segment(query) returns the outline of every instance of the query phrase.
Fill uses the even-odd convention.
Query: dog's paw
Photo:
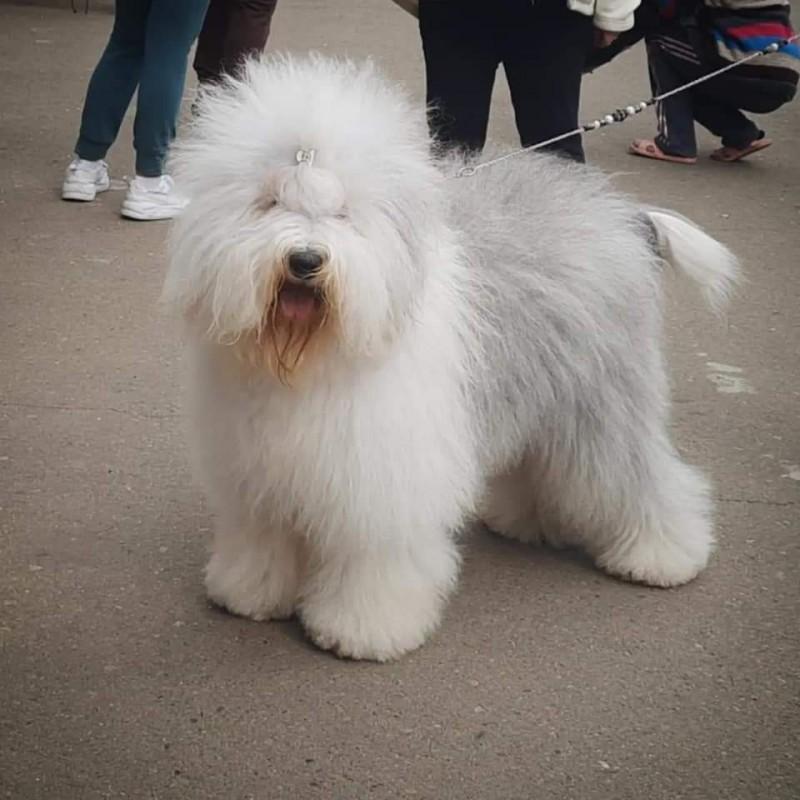
[[[319,561],[317,569],[304,585],[302,602],[298,610],[299,616],[311,639],[320,647],[342,657],[383,662],[393,660],[421,646],[438,625],[445,599],[455,584],[458,566],[458,553],[448,536],[428,535],[419,542],[402,547],[375,547],[357,554],[332,552],[330,559]]]
[[[208,599],[214,604],[233,614],[258,621],[281,620],[290,618],[294,613],[294,601],[280,596],[267,586],[243,588],[235,587],[206,578],[206,588]]]
[[[205,571],[205,584],[208,597],[212,602],[234,614],[259,621],[287,619],[294,614],[297,597],[297,579],[293,564],[282,570],[279,565],[254,559],[241,558],[231,562],[215,553]]]
[[[407,609],[398,609],[390,614],[381,614],[375,609],[361,609],[360,613],[333,608],[308,607],[304,606],[300,613],[302,622],[311,640],[319,647],[343,658],[384,662],[395,660],[421,646],[435,626],[439,615],[424,622],[409,618]]]
[[[641,537],[622,553],[613,551],[597,558],[597,565],[611,575],[633,582],[664,588],[682,585],[692,580],[706,567],[712,551],[712,542],[709,535],[692,542],[678,542],[665,538]]]
[[[254,597],[238,593],[227,593],[217,591],[207,586],[207,596],[210,602],[229,613],[251,619],[255,621],[286,620],[291,618],[294,614],[295,609],[293,603],[283,602],[273,602],[270,598]]]

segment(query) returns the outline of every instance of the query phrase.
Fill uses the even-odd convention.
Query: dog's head
[[[431,159],[424,114],[369,64],[360,65],[313,56],[306,59],[275,58],[247,63],[241,78],[203,93],[198,116],[185,138],[177,143],[172,163],[180,188],[188,193],[191,203],[172,229],[171,262],[163,298],[191,319],[213,340],[229,347],[253,366],[265,366],[287,382],[302,366],[334,360],[378,357],[407,324],[424,285],[428,263],[435,255],[440,218],[440,176]]]

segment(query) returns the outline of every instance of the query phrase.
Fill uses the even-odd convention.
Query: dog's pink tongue
[[[313,290],[304,287],[287,285],[281,289],[279,297],[280,310],[283,316],[290,320],[300,322],[308,320],[314,312],[315,304],[315,296]]]

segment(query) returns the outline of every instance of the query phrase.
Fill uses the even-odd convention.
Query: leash
[[[771,43],[762,49],[754,52],[738,61],[731,63],[669,91],[652,97],[648,100],[628,105],[602,117],[578,126],[574,129],[538,143],[515,150],[493,159],[461,168],[454,177],[469,177],[475,175],[478,171],[522,154],[535,151],[581,133],[587,133],[617,123],[621,123],[661,101],[690,89],[756,58],[777,52],[800,38],[800,34],[796,34],[791,37]]]

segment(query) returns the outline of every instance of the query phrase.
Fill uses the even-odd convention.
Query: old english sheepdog
[[[661,274],[667,262],[696,280],[711,302],[722,301],[735,280],[737,262],[727,250],[686,220],[664,211],[645,209],[613,190],[599,172],[546,156],[516,157],[461,178],[462,159],[432,156],[424,111],[371,65],[314,57],[250,62],[241,77],[205,94],[197,122],[176,149],[175,173],[192,202],[173,228],[164,299],[187,320],[190,343],[190,417],[197,470],[218,518],[205,580],[210,599],[233,612],[259,621],[297,615],[314,643],[341,656],[386,661],[419,647],[437,626],[460,567],[457,534],[471,518],[500,535],[524,541],[581,546],[605,572],[633,581],[666,588],[690,581],[706,566],[713,543],[709,484],[678,456],[668,434],[668,388],[662,351]]]

